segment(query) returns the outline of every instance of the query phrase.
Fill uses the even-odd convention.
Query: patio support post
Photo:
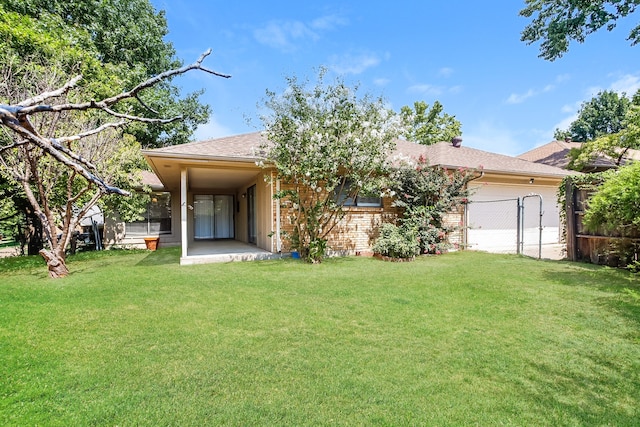
[[[188,242],[188,236],[187,217],[188,213],[187,196],[187,168],[183,167],[181,170],[180,196],[181,206],[181,257],[183,258],[187,256]]]
[[[276,207],[276,252],[279,253],[281,252],[281,239],[280,235],[281,231],[281,218],[280,199],[275,199]],[[276,181],[276,191],[279,195],[280,189],[280,181],[279,177]]]

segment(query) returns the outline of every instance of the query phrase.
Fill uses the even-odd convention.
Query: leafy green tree
[[[164,19],[155,20],[162,32],[142,27],[133,35],[131,27],[125,33],[100,40],[100,30],[93,27],[96,16],[83,20],[78,18],[87,9],[92,14],[99,12],[122,13],[124,17],[110,16],[111,21],[122,19],[140,22],[155,16],[151,7],[143,8],[128,7],[146,3],[137,1],[54,3],[41,9],[37,2],[16,3],[16,10],[7,10],[0,4],[0,67],[4,79],[0,86],[0,119],[4,133],[0,134],[0,172],[22,189],[41,225],[48,248],[40,252],[46,259],[51,277],[66,276],[65,250],[78,223],[85,213],[106,194],[129,194],[124,188],[132,188],[136,172],[143,166],[140,144],[152,145],[149,138],[162,142],[161,134],[173,141],[185,142],[195,123],[169,128],[159,128],[177,122],[183,112],[208,111],[197,103],[197,94],[180,101],[178,88],[168,83],[173,77],[193,69],[198,69],[216,74],[200,65],[206,54],[189,66],[161,72],[156,67],[179,63],[172,57],[173,49],[160,40],[147,39],[167,34]],[[120,205],[130,212],[140,205],[138,199],[134,197]],[[136,44],[149,52],[130,56],[127,52]],[[21,13],[19,6],[38,5]],[[126,128],[129,123],[143,123]]]
[[[144,166],[139,146],[152,147],[187,142],[198,124],[206,122],[210,108],[199,103],[197,93],[181,97],[180,91],[171,81],[173,77],[193,69],[211,72],[200,65],[204,56],[191,66],[181,68],[172,45],[163,40],[168,31],[163,12],[156,12],[148,0],[3,0],[0,4],[0,65],[3,78],[0,84],[0,116],[3,131],[0,135],[0,173],[22,191],[41,223],[48,249],[44,252],[51,276],[66,275],[65,248],[80,218],[95,203],[119,205],[120,211],[134,216],[140,205],[140,197],[131,197],[126,200],[103,196],[110,194],[128,194],[135,183],[136,172]]]
[[[628,110],[621,125],[621,129],[616,133],[604,135],[591,141],[584,143],[580,149],[572,153],[572,160],[569,166],[577,170],[581,170],[598,156],[604,156],[612,160],[614,164],[619,166],[623,164],[629,150],[632,149],[640,149],[640,105],[632,105]]]
[[[588,35],[604,27],[610,31],[615,27],[618,20],[634,13],[640,2],[636,0],[595,0],[591,1],[575,0],[526,0],[526,7],[520,11],[520,15],[532,19],[522,32],[521,40],[529,44],[542,40],[540,47],[540,57],[552,61],[559,58],[568,51],[570,41],[574,40],[580,43],[584,42]],[[635,46],[640,41],[640,24],[632,29],[627,39]]]
[[[292,247],[298,251],[302,258],[310,262],[320,262],[324,256],[328,236],[343,216],[345,203],[356,198],[360,192],[380,191],[387,166],[387,158],[395,146],[394,140],[401,132],[400,123],[393,111],[387,110],[383,99],[357,95],[357,88],[348,88],[340,78],[331,84],[326,84],[324,78],[326,70],[319,71],[317,84],[309,89],[307,82],[301,82],[295,77],[287,77],[287,90],[282,95],[268,90],[265,102],[266,112],[261,118],[264,125],[267,142],[261,149],[266,152],[267,166],[275,167],[277,175],[287,186],[275,196],[288,206],[294,230],[289,237]]]
[[[555,137],[559,140],[563,140],[567,137],[576,142],[584,142],[593,140],[604,135],[614,134],[623,129],[623,121],[628,110],[631,104],[631,100],[624,94],[620,94],[614,91],[601,91],[589,101],[582,104],[578,113],[577,119],[571,123],[567,131],[556,130]]]
[[[443,112],[443,106],[439,101],[435,101],[431,107],[423,101],[415,101],[413,108],[404,105],[401,109],[401,116],[406,129],[404,136],[409,140],[415,142],[425,145],[431,145],[443,141],[448,141],[457,136],[461,135],[461,124],[455,117]]]
[[[600,93],[590,101],[582,105],[578,118],[571,124],[568,130],[564,131],[556,130],[555,137],[560,140],[566,138],[583,143],[579,149],[573,149],[570,153],[569,169],[584,170],[592,161],[600,156],[608,157],[616,166],[622,164],[629,149],[640,149],[638,131],[640,100],[640,91],[637,92],[631,100],[625,96],[612,91],[605,91]]]
[[[627,166],[621,167],[618,171],[610,172],[604,182],[588,201],[588,208],[584,217],[584,225],[591,231],[596,231],[602,228],[607,231],[622,236],[636,236],[640,230],[640,161]]]
[[[5,62],[9,58],[20,58],[27,63],[47,59],[52,62],[48,66],[59,65],[59,72],[71,77],[74,72],[84,75],[80,85],[97,98],[103,98],[113,94],[115,89],[125,90],[150,77],[180,65],[172,45],[163,39],[168,32],[164,11],[156,12],[148,0],[109,0],[105,1],[87,0],[4,0],[0,6],[0,56],[0,62]],[[201,91],[182,97],[178,88],[169,79],[159,83],[152,89],[140,95],[140,102],[124,103],[118,108],[137,115],[147,114],[149,108],[157,113],[157,117],[182,116],[182,120],[168,124],[148,123],[130,126],[128,130],[144,148],[151,148],[188,142],[197,126],[207,122],[211,109],[198,101]]]
[[[101,197],[108,194],[131,195],[112,183],[132,185],[132,177],[141,167],[140,147],[132,136],[122,135],[118,129],[130,122],[169,123],[181,118],[152,118],[117,112],[119,103],[139,100],[146,89],[151,89],[163,80],[195,69],[226,77],[202,66],[202,61],[211,52],[206,52],[193,64],[159,74],[140,83],[131,89],[100,100],[73,102],[87,95],[80,87],[76,92],[77,82],[81,80],[81,75],[63,83],[60,76],[32,67],[20,68],[25,64],[17,64],[15,69],[1,70],[8,78],[5,87],[8,91],[2,98],[15,99],[17,95],[28,96],[18,103],[0,104],[0,121],[2,132],[0,136],[0,172],[5,178],[13,180],[21,187],[40,221],[49,250],[39,251],[47,262],[51,278],[68,275],[65,259],[65,250],[78,223]]]

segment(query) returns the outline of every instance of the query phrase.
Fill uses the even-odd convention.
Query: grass
[[[640,279],[624,272],[586,265],[469,252],[422,258],[410,263],[389,263],[363,258],[330,259],[319,266],[288,260],[178,267],[178,250],[170,248],[157,251],[82,253],[68,261],[72,275],[62,280],[49,280],[39,259],[0,261],[0,425],[183,425],[537,425],[572,426],[595,425],[632,426],[640,420]]]

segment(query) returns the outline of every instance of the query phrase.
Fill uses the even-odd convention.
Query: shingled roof
[[[489,152],[464,146],[454,147],[450,142],[443,142],[428,146],[422,145],[404,140],[398,139],[392,158],[396,159],[406,157],[417,159],[422,155],[428,159],[430,165],[437,165],[453,168],[463,167],[474,168],[481,168],[486,172],[561,177],[575,173],[549,165],[531,162],[523,159]],[[151,156],[158,155],[163,156],[191,158],[203,158],[215,160],[255,161],[262,158],[259,154],[258,149],[265,140],[260,132],[245,134],[201,141],[144,151],[144,153]]]
[[[556,140],[526,152],[516,157],[532,162],[539,163],[566,169],[569,163],[569,154],[572,149],[580,149],[583,144],[579,142],[563,141]],[[599,156],[589,164],[589,167],[598,170],[610,169],[616,167],[616,163],[610,158],[603,156]],[[625,154],[624,160],[640,160],[640,150],[628,150]]]
[[[395,155],[400,156],[409,156],[417,159],[422,155],[428,159],[430,165],[454,168],[464,167],[473,168],[481,168],[485,172],[504,173],[508,174],[562,177],[576,173],[551,166],[527,161],[522,159],[463,146],[456,147],[448,142],[441,142],[430,146],[426,146],[398,139]]]
[[[205,157],[210,159],[239,160],[245,160],[254,161],[264,158],[259,153],[259,147],[265,140],[260,132],[250,133],[213,139],[205,140],[144,151],[145,154],[158,155],[172,155],[176,157]]]

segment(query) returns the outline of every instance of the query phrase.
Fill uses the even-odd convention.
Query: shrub
[[[373,252],[393,258],[410,258],[420,254],[420,245],[417,237],[415,233],[405,227],[399,227],[394,224],[386,223],[381,226],[380,235],[373,247]]]
[[[419,253],[430,254],[439,254],[445,252],[450,246],[448,239],[449,234],[458,228],[446,225],[445,216],[468,202],[470,192],[467,183],[476,176],[476,171],[464,168],[450,169],[439,167],[430,167],[426,159],[422,156],[416,165],[401,167],[395,170],[391,178],[390,190],[396,197],[393,204],[403,210],[403,215],[400,221],[403,228],[410,231],[416,237],[420,247]]]
[[[615,173],[608,177],[596,192],[588,201],[588,208],[585,214],[584,223],[589,230],[594,231],[601,227],[608,231],[623,236],[635,237],[640,227],[640,161],[621,168]]]

